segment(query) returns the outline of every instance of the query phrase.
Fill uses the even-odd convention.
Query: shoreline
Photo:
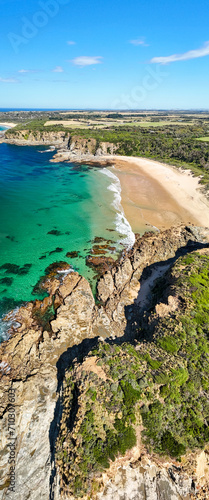
[[[12,128],[18,125],[12,122],[2,122],[1,124],[0,122],[0,126],[4,126],[7,127]]]
[[[191,171],[179,170],[174,166],[167,165],[156,161],[142,158],[116,156],[112,156],[112,160],[114,165],[114,172],[118,177],[121,183],[122,191],[122,205],[126,216],[134,232],[137,232],[137,227],[140,220],[145,230],[154,227],[160,230],[167,229],[172,226],[181,223],[185,224],[189,223],[202,226],[209,226],[209,201],[201,191],[200,178],[192,175]]]
[[[108,176],[111,182],[107,189],[113,192],[114,196],[113,202],[111,204],[114,208],[116,212],[115,223],[116,230],[119,234],[125,237],[118,241],[128,250],[132,248],[135,242],[135,235],[132,229],[131,225],[125,215],[124,210],[122,204],[122,193],[121,184],[120,180],[117,175],[108,168],[104,167],[101,171],[104,175]]]
[[[191,170],[186,170],[154,160],[141,157],[133,157],[114,155],[100,155],[84,154],[79,151],[73,152],[59,149],[50,162],[72,162],[80,164],[95,165],[106,167],[112,172],[117,175],[120,181],[122,190],[121,194],[124,213],[134,233],[149,231],[154,229],[159,230],[164,230],[179,224],[192,224],[204,227],[209,226],[209,201],[201,188],[200,177],[195,177]]]
[[[198,225],[204,227],[209,226],[209,200],[201,189],[200,178],[195,176],[190,170],[184,170],[175,166],[151,159],[140,157],[121,156],[112,154],[102,154],[94,155],[89,152],[85,153],[78,149],[68,149],[60,144],[56,144],[57,150],[50,162],[51,163],[73,162],[79,164],[94,165],[100,167],[106,167],[117,176],[121,184],[121,203],[125,217],[131,226],[134,233],[140,232],[142,235],[145,231],[156,230],[164,230],[181,223]],[[18,145],[55,145],[52,137],[46,141],[27,141],[20,139],[11,140],[5,139],[1,142],[5,142]]]

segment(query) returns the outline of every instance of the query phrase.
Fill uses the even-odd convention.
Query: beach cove
[[[204,227],[209,226],[209,199],[203,184],[201,184],[201,177],[195,176],[190,169],[178,168],[174,166],[154,160],[147,159],[142,157],[124,156],[113,154],[106,154],[107,146],[104,142],[98,154],[92,155],[90,150],[86,154],[84,147],[89,148],[89,145],[77,142],[79,144],[72,144],[70,150],[59,150],[50,161],[54,162],[58,161],[63,162],[74,161],[79,164],[83,164],[107,166],[110,171],[119,179],[121,188],[122,204],[125,216],[130,224],[134,233],[138,233],[142,234],[146,231],[153,230],[164,230],[180,223],[198,225]]]
[[[167,229],[173,225],[181,223],[191,223],[196,225],[205,226],[209,226],[209,201],[203,192],[203,187],[200,183],[200,178],[195,176],[188,170],[181,170],[171,166],[155,161],[142,158],[116,156],[111,158],[114,163],[114,172],[120,179],[122,190],[122,203],[126,217],[131,225],[134,232],[137,232],[139,225],[145,229],[154,226],[161,230]]]
[[[134,242],[134,235],[128,222],[125,218],[120,203],[120,184],[118,178],[106,169],[72,164],[53,164],[49,162],[54,153],[49,149],[41,146],[31,147],[25,147],[1,144],[0,149],[1,218],[0,223],[1,254],[0,259],[0,316],[24,302],[44,297],[36,286],[41,276],[44,276],[46,269],[55,262],[66,262],[68,266],[82,274],[91,283],[92,289],[96,289],[95,271],[86,265],[86,259],[94,247],[94,253],[98,251],[98,244],[111,247],[111,256],[114,260],[124,248],[131,247]],[[100,253],[106,254],[106,247]]]
[[[44,275],[47,268],[55,262],[65,262],[89,281],[94,292],[96,288],[96,275],[94,268],[86,265],[88,256],[102,257],[108,254],[105,245],[108,240],[111,249],[110,256],[115,260],[123,249],[129,249],[134,243],[134,233],[143,234],[150,231],[158,232],[179,224],[192,224],[205,227],[209,225],[209,202],[200,188],[199,178],[186,171],[151,160],[140,158],[111,155],[75,155],[68,151],[54,151],[43,145],[34,146],[1,144],[1,201],[3,209],[1,220],[0,299],[0,311],[1,315],[24,302],[44,297],[36,287],[40,277]],[[98,245],[98,240],[103,247],[100,252]]]

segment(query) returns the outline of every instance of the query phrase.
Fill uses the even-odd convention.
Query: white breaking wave
[[[57,273],[62,275],[65,276],[66,276],[71,273],[75,272],[73,268],[71,267],[70,269],[64,270],[58,270]]]
[[[134,245],[135,241],[135,235],[132,230],[131,226],[125,216],[123,208],[121,204],[121,186],[119,178],[112,172],[106,168],[101,170],[101,172],[106,175],[114,181],[108,186],[108,190],[112,191],[114,194],[114,199],[112,205],[115,209],[117,213],[116,212],[116,216],[115,223],[117,232],[125,236],[120,242],[129,249]]]
[[[51,146],[50,149],[45,150],[41,151],[37,151],[40,153],[42,153],[51,152],[55,150],[55,147],[53,146]]]

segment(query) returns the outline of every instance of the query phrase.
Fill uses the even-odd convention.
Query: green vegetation
[[[202,182],[209,187],[209,146],[206,140],[209,133],[208,124],[206,120],[198,122],[185,123],[185,121],[159,121],[159,117],[157,121],[152,121],[144,122],[136,121],[127,122],[119,126],[111,124],[101,128],[96,128],[99,122],[95,126],[91,122],[91,127],[83,128],[79,128],[79,120],[78,123],[78,128],[66,126],[60,124],[44,127],[45,119],[33,120],[26,124],[24,129],[27,138],[29,133],[62,131],[73,136],[78,136],[87,140],[92,138],[96,139],[98,148],[100,141],[114,143],[117,147],[116,154],[130,156],[139,156],[163,161],[180,167],[189,168],[193,171],[195,175],[202,175]],[[18,131],[23,130],[23,125],[21,124],[13,129],[9,129],[6,133],[6,137],[13,137]]]
[[[24,138],[28,139],[29,133],[34,132],[32,133],[38,132],[42,133],[43,132],[53,132],[64,131],[69,132],[69,128],[65,128],[61,125],[59,124],[57,125],[47,126],[47,129],[44,125],[46,121],[45,119],[36,119],[38,120],[34,120],[27,122],[23,125],[24,124],[19,124],[13,128],[8,129],[5,134],[7,138],[9,138],[14,135],[15,137],[16,132],[23,131],[25,131],[27,137]]]
[[[209,375],[209,256],[193,253],[180,259],[155,288],[153,307],[143,331],[144,337],[153,335],[153,342],[136,342],[134,346],[127,343],[120,345],[101,343],[88,355],[97,357],[97,366],[102,371],[104,376],[83,369],[78,378],[76,369],[71,369],[66,376],[63,400],[64,408],[60,432],[57,443],[57,456],[61,477],[62,490],[77,496],[91,492],[92,483],[118,454],[123,454],[136,444],[136,429],[143,422],[142,438],[149,451],[179,459],[189,449],[203,448],[209,440],[209,403],[208,399]],[[175,312],[162,318],[157,317],[154,309],[156,302],[167,301],[167,297],[171,294],[179,299],[179,307]]]
[[[199,140],[205,142],[209,142],[209,137],[200,137],[196,140]]]

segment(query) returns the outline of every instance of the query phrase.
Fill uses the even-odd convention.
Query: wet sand
[[[200,190],[199,179],[191,174],[190,171],[181,171],[177,168],[154,161],[140,158],[113,156],[112,159],[114,165],[113,170],[120,180],[122,191],[122,204],[126,217],[131,225],[134,232],[143,232],[153,228],[153,226],[161,230],[166,229],[174,225],[181,223],[190,223],[205,227],[209,226],[209,202]]]

